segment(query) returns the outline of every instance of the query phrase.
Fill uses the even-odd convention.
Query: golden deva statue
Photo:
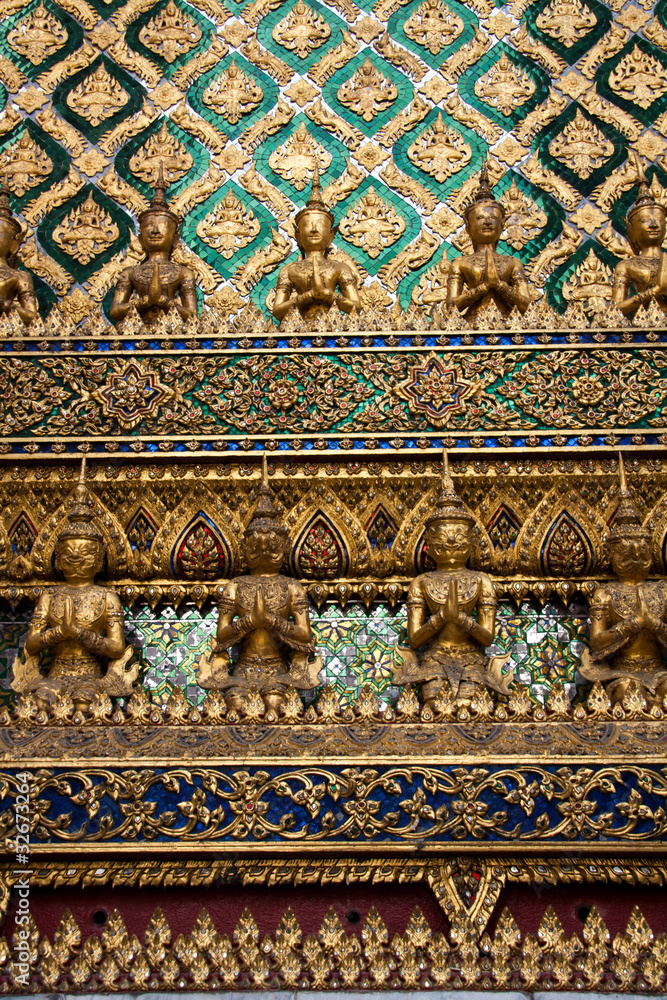
[[[459,703],[470,704],[476,685],[484,685],[506,695],[513,675],[501,673],[510,656],[485,657],[484,648],[493,644],[497,602],[492,581],[487,574],[467,568],[467,563],[471,553],[475,521],[455,492],[445,452],[441,487],[434,512],[427,520],[427,551],[436,564],[436,569],[418,576],[410,586],[407,600],[409,648],[397,648],[398,667],[394,672],[394,684],[422,683],[421,696],[425,705],[432,706],[444,682],[448,681]],[[426,647],[418,659],[413,651]]]
[[[302,254],[302,260],[285,266],[281,269],[277,283],[273,312],[278,320],[282,320],[292,307],[297,307],[303,319],[313,320],[334,305],[346,313],[360,310],[360,300],[355,276],[347,264],[327,258],[336,229],[333,214],[325,205],[321,194],[318,165],[315,161],[311,195],[305,207],[296,214],[294,227],[296,239]]]
[[[76,708],[85,709],[96,694],[103,691],[112,696],[131,695],[139,670],[138,663],[127,666],[133,652],[133,646],[126,646],[124,635],[124,612],[118,596],[111,588],[94,584],[94,579],[103,567],[105,548],[102,534],[94,523],[90,497],[85,486],[85,457],[68,516],[68,524],[58,535],[55,552],[55,567],[65,578],[65,583],[47,590],[40,598],[34,611],[25,644],[26,659],[22,662],[18,656],[14,662],[12,689],[20,693],[32,692],[39,704],[51,704],[60,693],[69,693]],[[102,669],[102,659],[109,661],[105,673]]]
[[[163,175],[161,162],[154,195],[149,208],[139,215],[139,239],[148,258],[142,263],[124,270],[120,275],[109,314],[113,321],[122,321],[133,304],[146,324],[150,324],[163,313],[175,307],[184,320],[195,316],[197,311],[194,273],[191,269],[170,259],[170,255],[177,240],[180,221],[179,217],[169,209],[165,196],[166,186]]]
[[[11,211],[8,194],[3,183],[0,187],[0,314],[16,313],[25,325],[29,325],[38,315],[38,308],[32,276],[25,271],[19,271],[15,266],[15,255],[25,236],[25,232]]]
[[[523,314],[532,300],[526,276],[521,261],[513,256],[499,254],[496,250],[504,227],[505,211],[502,205],[495,200],[489,180],[487,160],[481,167],[479,188],[464,210],[465,223],[473,245],[473,253],[453,259],[449,272],[446,304],[448,308],[454,306],[470,320],[474,320],[479,311],[494,302],[502,315],[508,315],[515,306]],[[440,328],[443,318],[440,307],[435,306],[432,312],[435,327]]]
[[[627,487],[622,457],[619,455],[620,500],[607,538],[612,567],[617,579],[604,584],[595,591],[590,609],[590,638],[591,652],[584,650],[580,672],[587,680],[603,682],[613,703],[621,701],[634,680],[645,697],[648,692],[660,702],[667,692],[667,667],[662,654],[667,647],[667,584],[662,581],[648,581],[651,564],[651,535],[643,525],[638,511]]]
[[[315,648],[311,627],[306,593],[299,582],[280,573],[289,545],[288,530],[277,520],[264,457],[258,503],[244,535],[244,555],[250,573],[231,580],[225,587],[219,602],[217,642],[212,653],[201,662],[197,680],[202,687],[228,691],[226,700],[230,707],[238,708],[250,687],[259,690],[267,707],[278,713],[288,687],[310,690],[317,686],[322,665],[319,656],[310,661]],[[239,647],[238,656],[233,664],[228,652],[234,645]]]
[[[653,301],[667,313],[667,255],[661,249],[666,233],[667,210],[651,194],[639,156],[635,151],[635,161],[639,182],[638,196],[626,219],[626,232],[635,256],[618,263],[614,270],[612,299],[624,315],[630,316],[641,306],[647,306]],[[634,288],[634,295],[629,291]]]

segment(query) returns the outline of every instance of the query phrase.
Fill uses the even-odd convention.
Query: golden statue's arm
[[[112,304],[109,311],[109,315],[112,320],[117,322],[123,320],[129,311],[133,289],[130,277],[129,271],[124,271],[120,276],[116,288]]]
[[[631,315],[642,305],[646,306],[660,293],[661,289],[659,284],[652,285],[643,291],[635,294],[630,293],[632,282],[628,273],[628,269],[626,261],[621,261],[615,269],[612,291],[612,300],[624,315]]]
[[[341,310],[347,313],[355,311],[359,312],[361,308],[361,302],[358,290],[354,276],[343,273],[339,282],[341,294],[335,302]]]
[[[235,581],[231,581],[225,588],[219,603],[219,616],[216,636],[217,644],[215,651],[220,652],[233,646],[255,629],[250,614],[240,617],[236,617],[235,605],[236,595]]]
[[[412,648],[417,649],[436,635],[445,624],[445,619],[441,610],[429,616],[429,609],[421,587],[420,579],[416,578],[411,585],[409,589],[407,604],[408,630],[408,638]]]
[[[490,287],[487,282],[482,282],[474,288],[469,288],[464,281],[458,261],[454,260],[450,269],[447,287],[447,306],[455,306],[459,311],[463,311],[481,299],[489,293]]]
[[[67,640],[77,642],[88,652],[96,656],[114,660],[120,658],[125,650],[122,608],[118,596],[109,590],[106,595],[107,608],[104,618],[105,635],[101,635],[94,631],[77,624],[72,597],[65,598],[63,620],[60,624],[52,628],[46,628],[49,600],[48,594],[42,597],[36,608],[25,645],[26,651],[29,655],[34,655]]]
[[[227,649],[240,641],[251,632],[262,629],[277,636],[291,648],[300,651],[309,652],[313,650],[313,641],[306,599],[292,593],[291,610],[294,621],[274,614],[266,608],[262,589],[258,587],[252,612],[242,617],[235,618],[234,601],[235,591],[226,591],[220,603],[221,610],[217,632],[217,651]]]
[[[313,291],[309,290],[301,295],[296,294],[292,294],[294,290],[289,273],[289,264],[281,269],[276,287],[276,293],[273,308],[273,313],[279,321],[284,317],[292,306],[300,306],[305,307],[314,301]]]
[[[38,305],[34,289],[33,281],[31,276],[24,272],[19,272],[18,285],[18,302],[15,307],[19,316],[25,325],[29,325],[38,315]]]
[[[616,652],[644,630],[656,636],[663,647],[667,648],[667,623],[655,617],[646,606],[643,587],[638,584],[634,613],[611,627],[609,622],[608,607],[611,595],[603,589],[596,591],[590,609],[591,622],[589,635],[591,647],[594,652],[602,654]]]
[[[188,268],[183,268],[184,276],[179,289],[181,303],[177,301],[174,303],[184,321],[197,314],[196,289],[194,273]]]

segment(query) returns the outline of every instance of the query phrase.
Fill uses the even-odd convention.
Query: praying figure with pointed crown
[[[638,195],[626,218],[626,231],[634,256],[619,262],[614,269],[612,299],[624,315],[632,316],[640,306],[648,307],[654,301],[663,312],[667,312],[667,255],[661,248],[665,238],[667,219],[667,209],[652,196],[639,155],[635,151],[634,156],[639,185]]]
[[[497,602],[492,581],[485,573],[467,567],[471,553],[475,521],[455,491],[445,452],[441,485],[435,511],[427,518],[427,551],[437,568],[418,576],[409,587],[407,604],[409,648],[398,646],[394,674],[394,684],[421,683],[422,702],[431,708],[444,683],[448,682],[459,704],[469,704],[478,685],[484,685],[503,694],[508,693],[512,675],[502,673],[510,657],[500,656],[487,659],[483,650],[494,642]],[[418,658],[413,651],[421,651]]]
[[[475,319],[480,310],[494,303],[502,315],[508,315],[515,307],[523,314],[531,303],[531,294],[522,263],[518,258],[498,253],[496,249],[505,224],[505,209],[495,198],[489,181],[488,164],[486,158],[481,169],[479,186],[476,193],[464,210],[465,222],[473,247],[473,253],[453,259],[449,271],[446,308],[454,306],[470,321]],[[436,305],[432,311],[434,326],[439,329],[444,319],[440,306]]]
[[[130,663],[134,647],[126,645],[124,634],[124,612],[118,595],[111,588],[95,584],[94,579],[104,566],[105,546],[102,534],[94,522],[91,498],[85,485],[85,456],[67,516],[68,523],[59,534],[55,546],[55,567],[65,577],[65,583],[46,590],[38,600],[25,643],[25,660],[17,657],[14,663],[12,689],[20,693],[32,693],[39,704],[52,704],[59,694],[69,694],[76,708],[85,709],[100,691],[113,696],[126,696],[132,693],[140,666]]]
[[[0,314],[16,314],[27,326],[38,316],[38,308],[32,276],[28,272],[18,270],[15,266],[15,256],[26,234],[20,223],[13,215],[9,202],[9,197],[3,182],[0,186]]]
[[[667,582],[648,580],[651,564],[651,535],[644,526],[627,485],[622,456],[619,454],[619,503],[606,540],[609,547],[611,563],[616,579],[604,584],[595,591],[590,609],[590,651],[584,650],[580,672],[586,680],[603,682],[613,703],[621,702],[632,682],[637,682],[643,695],[654,696],[660,704],[667,693],[667,664],[664,658],[667,647]]]
[[[315,161],[311,195],[305,207],[296,214],[294,226],[296,239],[302,254],[302,260],[282,267],[277,282],[273,313],[279,321],[295,306],[303,319],[312,321],[335,305],[341,310],[347,313],[360,310],[360,299],[355,275],[347,264],[329,258],[328,254],[336,228],[333,213],[325,206],[321,194],[318,165]]]
[[[120,322],[134,305],[145,324],[150,325],[161,315],[175,307],[183,320],[197,315],[195,276],[191,269],[172,260],[171,254],[177,240],[180,222],[179,217],[169,209],[165,195],[166,189],[161,162],[154,195],[149,207],[139,215],[139,239],[147,257],[142,263],[124,270],[119,277],[109,314],[112,320]]]
[[[249,574],[232,579],[225,587],[220,598],[216,645],[211,653],[200,662],[197,681],[203,688],[225,690],[228,707],[239,708],[250,687],[259,690],[267,709],[278,714],[288,686],[308,690],[316,687],[322,665],[319,657],[312,658],[315,651],[306,593],[299,582],[280,573],[289,545],[288,531],[278,520],[268,479],[266,460],[264,455],[258,502],[244,535],[244,552]],[[238,652],[233,661],[228,651],[238,647]]]

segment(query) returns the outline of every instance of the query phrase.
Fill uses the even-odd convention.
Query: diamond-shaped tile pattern
[[[0,28],[0,77],[8,107],[0,127],[0,155],[12,158],[12,207],[36,236],[30,256],[43,306],[79,285],[98,303],[106,302],[150,186],[139,163],[148,142],[166,128],[188,160],[169,192],[186,210],[182,237],[210,295],[216,280],[232,282],[253,254],[269,245],[272,230],[292,237],[287,216],[303,203],[308,187],[295,185],[291,171],[274,167],[285,142],[303,125],[328,156],[323,185],[333,185],[337,220],[372,186],[401,213],[407,228],[386,252],[400,257],[424,232],[437,241],[430,258],[411,269],[387,293],[406,307],[427,271],[458,252],[465,234],[453,222],[488,149],[499,196],[518,191],[530,199],[532,219],[520,240],[515,218],[502,246],[521,257],[539,292],[561,311],[566,304],[561,288],[585,262],[592,242],[613,267],[633,191],[620,176],[631,147],[643,156],[650,181],[665,189],[662,161],[667,145],[667,2],[583,0],[510,0],[432,0],[284,3],[237,0],[190,3],[185,0],[89,0],[61,6],[54,0],[33,0],[19,9],[12,5]],[[199,224],[231,190],[262,227],[255,239],[224,257],[201,238]],[[53,234],[90,197],[112,220],[100,246],[72,237],[70,254]],[[383,281],[383,272],[368,243],[338,239],[338,245],[360,265],[363,281]],[[228,75],[218,101],[209,98],[233,65],[250,81],[237,109]],[[281,261],[249,288],[250,297],[265,310]],[[561,255],[545,258],[549,243],[560,238],[566,226]],[[365,148],[368,143],[392,157],[383,160]],[[305,177],[312,175],[312,156],[306,156]],[[441,124],[450,138],[432,136]]]

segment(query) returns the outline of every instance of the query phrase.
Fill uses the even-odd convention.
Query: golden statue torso
[[[479,251],[472,254],[455,258],[450,265],[449,286],[453,291],[448,300],[459,293],[459,286],[462,285],[471,290],[477,289],[486,279],[488,256],[486,251]],[[521,262],[516,257],[500,254],[494,249],[491,254],[499,279],[512,288],[526,280]],[[478,312],[493,302],[504,316],[511,312],[512,307],[497,290],[492,290],[467,308],[465,315],[469,320],[477,316]]]
[[[311,291],[315,284],[314,279],[315,264],[312,258],[306,258],[288,265],[281,270],[275,291],[283,291],[289,295],[294,292],[298,295]],[[327,292],[334,293],[338,287],[344,296],[349,287],[356,290],[356,279],[351,269],[344,263],[325,257],[317,260],[321,284]],[[324,312],[328,312],[330,305],[324,302],[314,302],[304,308],[298,307],[303,318],[313,319]]]
[[[69,586],[65,584],[50,590],[41,598],[32,617],[31,630],[42,632],[61,626],[64,617],[66,599],[72,600],[76,625],[100,636],[106,635],[107,628],[112,623],[124,623],[124,615],[118,596],[108,588],[94,584],[81,588]],[[48,671],[49,678],[68,676],[83,678],[98,678],[102,676],[101,659],[89,651],[83,643],[74,637],[64,638],[52,646],[53,659]]]

